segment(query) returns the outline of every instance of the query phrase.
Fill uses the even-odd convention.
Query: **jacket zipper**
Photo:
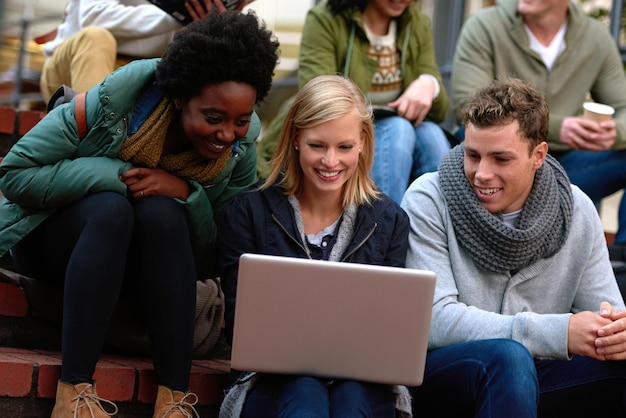
[[[351,251],[344,256],[341,261],[343,262],[360,248],[364,245],[364,244],[373,234],[378,224],[376,223],[375,222],[372,228],[364,239]]]
[[[294,241],[304,252],[306,255],[307,253],[307,258],[312,259],[309,253],[305,247],[290,233],[276,217],[273,213],[272,217],[274,220],[282,230],[286,233],[288,237]]]
[[[361,242],[352,250],[344,256],[341,260],[342,263],[353,254],[365,244],[365,243],[373,234],[378,225],[379,224],[375,223],[371,229]],[[273,213],[272,217],[281,229],[285,232],[287,236],[291,239],[302,249],[309,259],[312,259],[307,250],[303,246],[286,228],[276,217]]]

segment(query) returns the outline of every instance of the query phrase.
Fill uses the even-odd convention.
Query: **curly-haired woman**
[[[225,202],[255,181],[256,152],[254,143],[261,125],[252,108],[267,95],[278,56],[278,42],[254,14],[212,13],[179,32],[162,58],[135,61],[117,70],[86,94],[86,118],[89,129],[82,141],[78,134],[74,102],[56,108],[13,147],[0,165],[0,187],[5,197],[0,205],[0,255],[10,251],[17,270],[32,277],[64,285],[61,373],[52,418],[115,416],[117,406],[97,396],[93,375],[115,305],[122,290],[135,292],[148,329],[158,389],[154,417],[191,417],[195,395],[188,393],[194,329],[196,278],[208,277],[215,272],[216,221]]]

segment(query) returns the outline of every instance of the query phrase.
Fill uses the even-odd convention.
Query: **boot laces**
[[[76,402],[73,415],[74,418],[78,417],[78,409],[84,405],[89,409],[90,414],[92,418],[94,418],[94,410],[92,405],[96,405],[103,413],[109,416],[115,416],[118,412],[118,408],[115,403],[105,399],[101,398],[95,394],[87,391],[92,389],[92,385],[88,385],[76,396],[71,400]],[[109,412],[102,406],[101,402],[110,405],[113,411]]]
[[[198,398],[196,394],[189,392],[184,395],[179,401],[175,402],[168,402],[167,405],[170,405],[170,408],[164,413],[163,418],[167,417],[174,413],[178,413],[182,414],[186,418],[200,418],[199,414],[194,407],[198,402]]]

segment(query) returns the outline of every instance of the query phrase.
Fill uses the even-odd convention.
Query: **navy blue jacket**
[[[242,253],[251,253],[306,258],[308,256],[297,228],[293,209],[282,189],[275,185],[267,189],[242,193],[235,197],[224,207],[218,228],[221,283],[225,296],[225,312],[226,334],[228,341],[232,343],[232,330],[234,317],[239,258]],[[386,195],[369,205],[363,205],[358,209],[354,234],[340,261],[357,263],[400,267],[404,267],[408,246],[409,219],[405,212]]]

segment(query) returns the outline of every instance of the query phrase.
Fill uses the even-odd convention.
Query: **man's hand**
[[[392,102],[388,103],[388,106],[397,110],[398,115],[407,119],[417,126],[422,123],[432,106],[433,98],[435,90],[435,86],[431,78],[425,77],[420,77],[411,83],[407,89],[403,92],[399,98]]]
[[[626,310],[621,311],[613,309],[611,305],[607,302],[602,302],[600,308],[600,314],[603,318],[611,320],[611,323],[600,328],[597,332],[598,337],[595,341],[596,351],[598,354],[603,356],[608,360],[622,360],[626,359]]]
[[[609,325],[613,323],[611,319],[602,316],[596,313],[588,311],[584,311],[571,315],[568,327],[568,350],[570,354],[575,355],[588,356],[600,360],[606,360],[605,355],[598,353],[596,343],[598,339],[598,332],[601,328]]]
[[[616,125],[614,121],[606,121],[599,124],[591,120],[579,117],[568,117],[563,120],[560,131],[560,141],[571,148],[576,150],[599,151],[603,151],[611,149],[617,138]]]
[[[150,196],[160,195],[186,200],[191,193],[191,189],[188,183],[184,180],[164,170],[139,167],[133,167],[121,175],[120,179],[127,185],[129,196],[135,199],[141,199]]]

